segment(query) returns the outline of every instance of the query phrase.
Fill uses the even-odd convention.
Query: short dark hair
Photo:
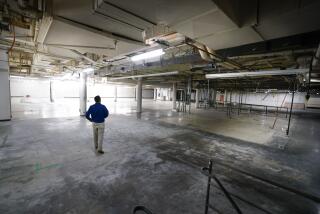
[[[94,99],[96,103],[100,103],[101,101],[101,97],[98,95],[94,97]]]

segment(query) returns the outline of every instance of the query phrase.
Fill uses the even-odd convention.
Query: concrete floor
[[[290,136],[286,137],[284,131],[286,119],[281,116],[275,129],[269,128],[275,118],[256,114],[233,115],[232,119],[227,118],[225,112],[213,110],[194,110],[191,115],[170,111],[171,104],[167,102],[144,101],[144,112],[138,121],[135,114],[134,100],[120,101],[116,103],[106,100],[107,105],[112,113],[107,122],[104,144],[105,155],[97,155],[93,150],[92,136],[90,123],[77,115],[74,102],[65,100],[54,104],[46,103],[13,101],[13,121],[0,123],[0,213],[130,213],[134,205],[145,205],[156,213],[203,213],[206,187],[206,176],[201,173],[201,168],[206,165],[210,158],[214,160],[214,172],[232,194],[244,213],[285,213],[318,214],[320,210],[320,195],[319,140],[320,114],[316,113],[294,114]],[[217,210],[209,213],[235,213],[215,183],[211,192],[212,204]]]

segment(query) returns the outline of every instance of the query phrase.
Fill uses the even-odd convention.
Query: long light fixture
[[[132,61],[137,61],[141,60],[148,59],[163,55],[165,52],[164,53],[163,49],[158,49],[156,50],[155,50],[141,54],[133,56],[131,58]]]
[[[206,78],[209,79],[221,79],[240,78],[251,77],[270,76],[284,75],[285,76],[290,75],[294,75],[303,74],[308,72],[308,69],[288,69],[286,70],[272,70],[266,71],[268,70],[263,71],[249,72],[227,73],[220,73],[210,74],[206,74]]]
[[[114,80],[131,79],[139,78],[142,77],[140,78],[147,77],[152,77],[165,76],[176,75],[180,73],[177,71],[173,71],[171,72],[157,73],[149,74],[135,75],[131,76],[127,76],[119,77],[111,78],[108,80]]]
[[[311,82],[317,82],[315,83],[320,82],[320,79],[311,79]]]
[[[17,79],[21,80],[19,79],[26,80],[37,80],[40,78],[36,77],[34,77],[30,76],[32,77],[28,76],[20,76],[10,75],[10,80]]]

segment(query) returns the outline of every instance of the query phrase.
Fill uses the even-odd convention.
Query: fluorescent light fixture
[[[37,77],[25,77],[26,80],[39,80],[39,78]]]
[[[94,71],[94,69],[92,68],[86,68],[82,70],[82,72],[89,73]]]
[[[10,79],[24,79],[26,77],[22,76],[18,76],[10,75]]]
[[[12,75],[11,74],[10,79],[15,79],[30,80],[37,80],[40,78],[36,77],[24,76],[16,76]]]
[[[159,49],[152,51],[137,55],[136,55],[132,57],[131,58],[132,61],[137,61],[141,60],[148,59],[163,55],[165,52],[164,53],[163,49]]]
[[[173,71],[171,72],[158,73],[150,74],[137,75],[131,76],[127,76],[119,77],[111,78],[108,80],[116,80],[129,79],[148,77],[166,76],[175,75],[179,74],[179,72],[177,71]]]
[[[320,79],[311,79],[311,82],[320,82]]]
[[[252,77],[271,76],[282,75],[286,76],[289,75],[295,75],[304,74],[308,72],[308,69],[288,69],[286,70],[265,70],[252,72],[248,72],[228,73],[220,73],[210,74],[206,74],[206,78],[209,79],[222,79],[239,78]]]

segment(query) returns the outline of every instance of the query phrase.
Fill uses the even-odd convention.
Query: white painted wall
[[[152,89],[143,89],[142,93],[142,97],[146,99],[153,99],[154,95],[154,90]]]
[[[79,98],[79,82],[75,81],[53,81],[53,93],[55,98]]]
[[[11,97],[25,97],[26,95],[30,95],[29,101],[34,99],[50,101],[50,85],[49,80],[29,79],[16,79],[12,78],[10,82],[11,93]],[[242,102],[246,104],[276,106],[280,107],[282,103],[284,107],[290,107],[291,101],[291,94],[281,93],[260,93],[248,92],[243,94]],[[54,98],[79,98],[79,81],[61,81],[55,80],[53,83],[53,90]],[[114,96],[115,85],[88,82],[88,99],[90,99],[97,95],[106,98],[113,98]],[[311,107],[320,108],[320,97],[311,97],[308,102],[305,99],[306,93],[298,92],[295,96],[293,108],[297,109],[301,109],[305,107]],[[135,87],[131,86],[117,85],[117,94],[118,98],[135,98]],[[157,99],[160,100],[168,99],[169,93],[168,88],[158,88],[157,93]],[[143,99],[153,99],[154,92],[153,89],[143,89]],[[2,93],[9,93],[5,91],[5,85],[9,82],[4,80],[7,78],[1,76],[0,79],[0,90],[1,96],[3,97]],[[239,92],[232,92],[232,102],[239,102]],[[220,96],[224,96],[224,93],[217,92],[216,100],[220,102]],[[230,99],[230,91],[226,94],[228,103]],[[200,100],[203,100],[205,94],[200,92]],[[3,107],[1,106],[1,110],[10,108],[10,106]],[[7,102],[1,102],[2,106]]]
[[[292,94],[284,93],[277,93],[273,92],[267,93],[263,93],[245,92],[242,96],[242,103],[245,104],[261,105],[274,106],[280,107],[281,105],[284,107],[290,107],[292,98]],[[303,109],[306,105],[305,92],[297,92],[294,97],[293,108],[299,109]],[[217,92],[217,95],[216,99],[218,102],[221,101],[221,96],[224,96],[224,98],[226,102],[230,102],[230,94],[231,96],[231,102],[238,103],[239,101],[239,92],[237,92],[233,91],[232,93],[228,91],[226,96],[225,98],[225,93],[223,93]]]
[[[133,87],[126,87],[120,86],[122,87],[118,87],[117,91],[118,95],[118,98],[134,98],[135,96],[135,88]]]
[[[34,98],[41,98],[45,99],[50,98],[50,80],[30,79],[18,79],[12,78],[11,91],[11,97],[24,97],[29,94],[30,100]],[[105,84],[97,83],[90,83],[90,81],[87,85],[88,95],[88,99],[96,96],[97,95],[107,98],[113,98],[115,94],[115,87],[117,87],[117,98],[135,98],[135,87],[130,86]],[[61,80],[53,80],[52,86],[54,98],[79,98],[79,81]],[[143,89],[143,98],[148,99],[153,99],[153,89]]]
[[[50,82],[46,80],[26,79],[27,80],[21,79],[15,79],[11,78],[11,85],[10,83],[11,89],[11,96],[14,97],[25,97],[26,95],[30,95],[30,98],[49,98],[50,96]]]

